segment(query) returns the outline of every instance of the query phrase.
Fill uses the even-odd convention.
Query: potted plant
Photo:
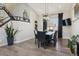
[[[71,53],[75,55],[75,48],[77,44],[76,42],[77,40],[77,36],[74,35],[70,38],[73,40],[69,41],[69,47],[71,51]]]
[[[18,31],[17,30],[13,30],[15,29],[11,26],[6,25],[5,31],[7,36],[7,41],[8,45],[13,45],[14,43],[14,37]]]

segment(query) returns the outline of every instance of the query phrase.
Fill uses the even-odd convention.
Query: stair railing
[[[2,27],[4,24],[8,23],[11,19],[12,21],[22,21],[22,22],[29,22],[30,23],[30,19],[19,16],[14,16],[7,10],[6,7],[3,6],[0,6],[0,10],[4,10],[8,14],[9,17],[5,17],[4,19],[0,19],[0,27]],[[9,18],[6,22],[5,19]],[[10,17],[10,18],[9,17]]]

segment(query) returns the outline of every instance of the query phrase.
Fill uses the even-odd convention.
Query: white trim
[[[4,44],[0,44],[0,47],[5,46],[8,44],[6,43]]]
[[[34,38],[29,38],[27,39],[26,37],[26,39],[18,41],[14,41],[14,44],[17,44],[23,42],[27,40],[33,39]],[[2,43],[4,44],[0,44],[0,47],[5,46],[8,44],[6,43]]]
[[[15,41],[14,44],[20,43],[25,41],[28,40],[32,39],[34,38],[30,38],[22,40],[18,41]]]

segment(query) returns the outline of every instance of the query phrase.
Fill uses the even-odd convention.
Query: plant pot
[[[7,42],[9,47],[10,46],[14,44],[14,38],[12,37],[7,37]]]
[[[75,52],[75,50],[73,49],[71,49],[72,54],[76,53]]]

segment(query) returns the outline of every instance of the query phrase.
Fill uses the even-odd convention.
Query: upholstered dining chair
[[[57,32],[56,30],[51,41],[55,42],[54,43],[54,48],[56,46],[57,40]]]
[[[46,42],[47,42],[45,33],[47,33],[42,31],[37,31],[37,35],[38,43],[38,49],[40,46],[46,48]]]

